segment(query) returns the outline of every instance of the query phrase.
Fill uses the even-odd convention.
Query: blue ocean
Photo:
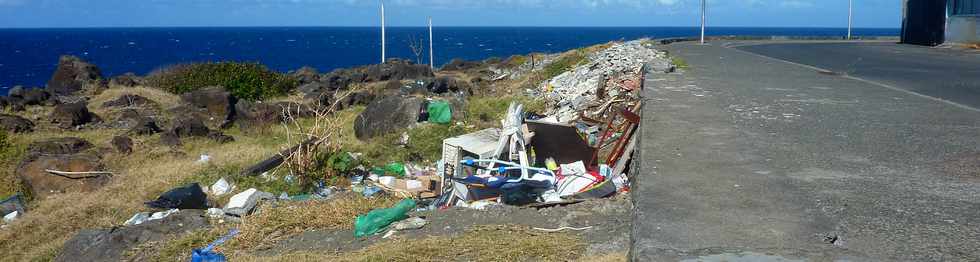
[[[130,72],[142,75],[160,67],[179,63],[217,61],[242,61],[259,62],[279,71],[289,71],[304,66],[311,66],[325,72],[338,68],[376,63],[380,61],[380,29],[375,27],[225,27],[221,28],[103,28],[81,29],[0,29],[0,96],[14,85],[43,86],[56,67],[59,56],[65,54],[76,55],[100,67],[104,75],[112,76]],[[438,27],[434,31],[435,62],[438,66],[456,58],[475,60],[536,52],[556,52],[616,40],[627,40],[645,37],[659,38],[693,36],[700,34],[699,27],[595,27],[589,28],[553,27]],[[847,30],[842,28],[767,28],[715,27],[708,30],[708,35],[767,36],[844,36]],[[388,56],[416,60],[410,45],[421,40],[426,47],[428,38],[427,28],[411,27],[388,28]],[[897,36],[900,29],[884,29],[862,28],[854,30],[857,36]]]

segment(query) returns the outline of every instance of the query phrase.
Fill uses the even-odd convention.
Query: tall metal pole
[[[381,3],[381,7],[380,11],[381,21],[381,64],[384,64],[386,60],[386,34],[385,29],[386,31],[385,16],[384,4],[382,0]]]
[[[433,36],[432,19],[432,18],[428,16],[429,37],[429,49],[430,61],[430,65],[432,69],[435,69],[434,60]]]
[[[847,40],[851,40],[851,26],[854,21],[854,0],[848,0],[847,3]]]
[[[705,44],[705,36],[706,16],[706,0],[701,0],[701,35],[700,42],[701,44]]]

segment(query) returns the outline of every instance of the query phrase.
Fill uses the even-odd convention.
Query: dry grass
[[[575,260],[581,262],[624,262],[628,261],[628,254],[624,252],[622,253],[612,253],[582,257]]]
[[[420,239],[402,239],[381,242],[355,252],[345,253],[304,252],[287,254],[275,257],[261,257],[244,254],[231,254],[230,259],[234,261],[570,261],[579,257],[584,247],[584,243],[580,237],[565,233],[544,233],[532,231],[525,227],[509,226],[477,226],[458,236],[433,236]]]
[[[228,243],[229,247],[241,250],[250,250],[264,246],[291,236],[297,235],[305,231],[318,230],[330,230],[353,229],[353,222],[357,216],[368,212],[376,208],[385,208],[393,206],[396,200],[388,198],[365,198],[358,195],[346,195],[330,201],[317,201],[295,202],[272,208],[264,209],[259,213],[245,219],[240,227],[241,233],[235,240]]]

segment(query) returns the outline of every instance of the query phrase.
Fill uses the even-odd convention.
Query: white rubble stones
[[[419,229],[425,226],[428,223],[425,219],[417,217],[412,217],[392,224],[392,228],[399,231],[408,230],[412,230]]]
[[[179,213],[179,209],[172,209],[170,210],[152,213],[148,212],[144,212],[138,213],[125,222],[124,221],[124,226],[133,226],[142,224],[150,221],[162,219],[174,214]]]
[[[13,212],[12,212],[3,216],[3,221],[8,224],[11,223],[18,218],[19,218],[20,214],[20,212],[19,211],[15,211]]]
[[[223,209],[226,214],[239,217],[243,217],[251,213],[260,200],[274,200],[276,196],[270,193],[258,191],[255,187],[235,195],[231,198],[228,204]]]
[[[644,40],[636,40],[628,42],[616,43],[606,49],[590,55],[588,62],[542,83],[541,89],[545,91],[548,98],[555,103],[554,114],[548,114],[558,116],[557,123],[569,123],[577,119],[579,113],[600,102],[597,98],[596,92],[600,83],[606,81],[606,78],[621,75],[641,75],[645,66],[660,72],[669,72],[674,69],[672,63],[665,52],[659,51],[644,45]]]

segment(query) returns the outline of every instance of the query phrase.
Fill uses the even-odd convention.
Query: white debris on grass
[[[233,189],[232,185],[224,178],[222,178],[217,181],[211,186],[210,187],[210,191],[212,195],[216,196],[220,196],[225,194],[229,192]]]

